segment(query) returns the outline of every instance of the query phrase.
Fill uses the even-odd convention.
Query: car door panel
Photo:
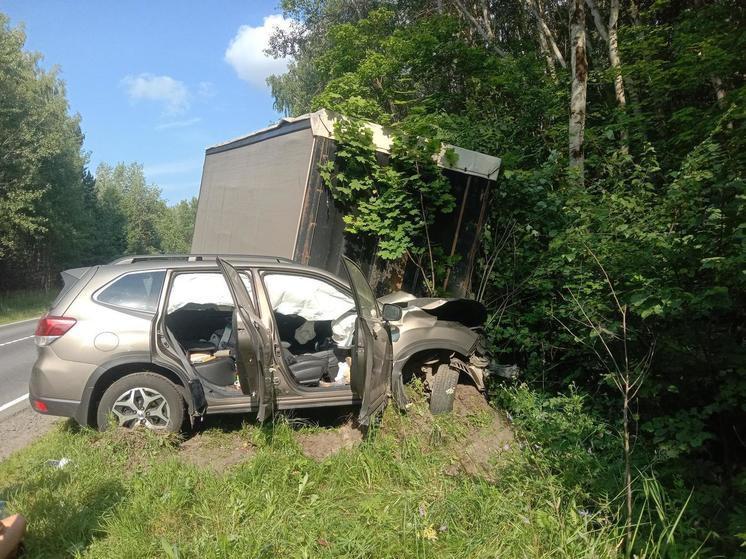
[[[230,264],[221,258],[217,258],[217,263],[226,280],[235,304],[234,321],[236,336],[237,368],[242,389],[245,394],[250,394],[258,400],[257,419],[261,422],[271,416],[275,408],[272,359],[271,337],[256,313],[252,299],[238,271]]]
[[[344,262],[347,270],[356,303],[358,315],[354,338],[353,366],[351,372],[351,388],[362,401],[359,420],[365,426],[385,405],[388,398],[392,366],[392,346],[388,330],[382,319],[375,296],[360,268],[350,260],[345,257]]]

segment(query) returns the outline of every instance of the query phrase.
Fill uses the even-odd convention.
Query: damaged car
[[[407,404],[402,383],[416,376],[422,378],[430,394],[432,413],[446,412],[452,409],[455,385],[463,377],[483,391],[488,362],[480,329],[486,315],[483,305],[466,299],[421,299],[399,292],[377,300],[358,265],[345,258],[346,279],[281,258],[260,256],[173,255],[123,258],[108,265],[64,271],[65,285],[47,314],[39,320],[35,335],[39,355],[33,367],[29,389],[31,405],[39,413],[72,417],[82,424],[104,429],[112,425],[178,431],[207,414],[254,412],[260,422],[282,409],[360,405],[359,422],[367,425],[391,397],[403,410]]]

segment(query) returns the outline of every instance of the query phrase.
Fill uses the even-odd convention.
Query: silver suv
[[[205,414],[256,412],[260,422],[279,409],[327,406],[360,405],[359,422],[366,425],[392,395],[402,408],[406,403],[401,379],[408,374],[424,374],[433,392],[433,411],[447,411],[453,403],[453,389],[462,372],[483,390],[486,367],[475,317],[450,321],[448,301],[415,300],[410,296],[390,297],[392,303],[379,303],[359,267],[346,259],[347,282],[324,271],[279,258],[256,256],[175,255],[169,256],[123,258],[108,265],[64,271],[65,286],[37,327],[38,358],[33,367],[29,388],[31,405],[39,413],[72,417],[81,424],[105,428],[113,422],[127,428],[142,426],[176,432]]]

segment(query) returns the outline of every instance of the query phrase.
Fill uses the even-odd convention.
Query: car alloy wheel
[[[159,392],[151,388],[137,387],[128,390],[116,399],[112,406],[111,411],[121,427],[132,428],[140,426],[152,429],[166,429],[170,420],[170,410],[166,398]]]

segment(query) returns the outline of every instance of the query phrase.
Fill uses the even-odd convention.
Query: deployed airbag
[[[487,311],[483,304],[471,299],[460,298],[456,299],[434,298],[417,298],[410,294],[402,291],[398,291],[379,298],[380,303],[396,304],[402,307],[406,313],[416,310],[421,310],[439,320],[458,322],[468,327],[479,327],[486,321]]]

